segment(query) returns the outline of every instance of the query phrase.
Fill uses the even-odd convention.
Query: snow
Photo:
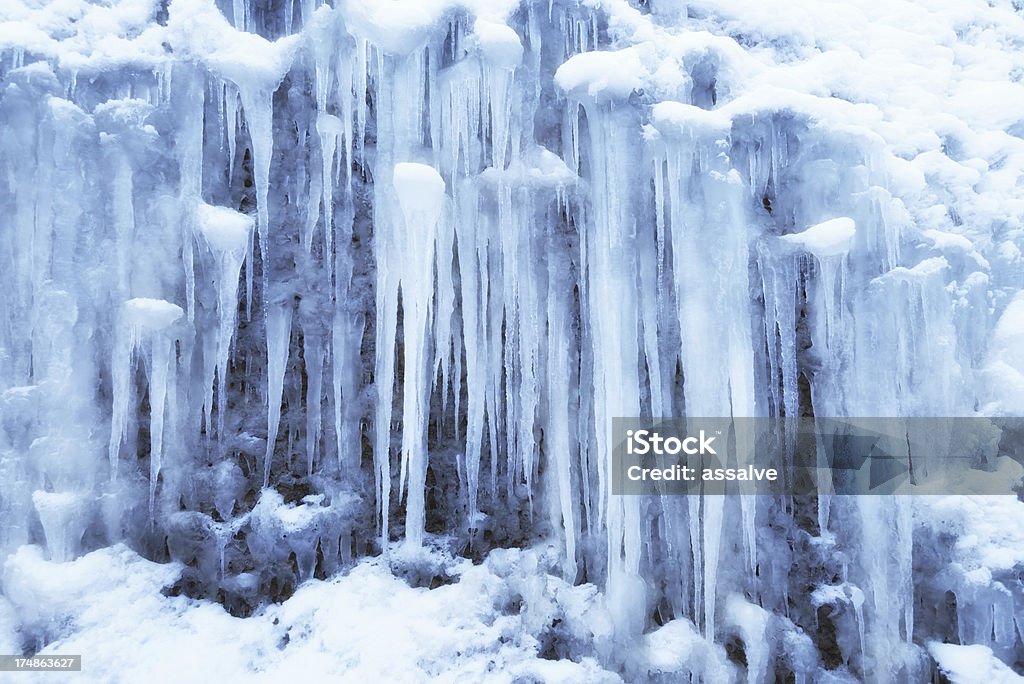
[[[174,0],[168,5],[167,40],[174,52],[182,58],[193,60],[205,65],[215,74],[234,83],[242,91],[257,89],[273,92],[288,71],[299,43],[299,36],[287,36],[275,41],[270,41],[257,34],[240,30],[231,26],[212,0]]]
[[[516,32],[509,26],[481,19],[474,21],[473,32],[477,39],[480,50],[488,62],[494,66],[505,68],[514,68],[520,64],[523,54],[523,46]]]
[[[683,103],[666,101],[658,103],[652,110],[652,121],[654,125],[663,135],[672,136],[686,135],[693,138],[700,138],[727,137],[731,129],[732,123],[731,119],[721,111],[711,111]]]
[[[245,249],[254,224],[252,217],[226,207],[214,206],[201,202],[196,205],[196,216],[199,231],[211,246],[216,250],[223,252],[239,251]]]
[[[181,319],[184,313],[181,307],[164,300],[149,298],[134,298],[127,301],[124,306],[125,322],[135,329],[140,331],[153,332],[166,329]]]
[[[701,679],[717,681],[729,681],[730,669],[725,658],[725,650],[708,644],[694,628],[692,624],[685,620],[675,620],[651,632],[644,637],[643,653],[647,674],[681,676],[689,674]]]
[[[963,645],[931,642],[927,645],[929,651],[938,663],[940,671],[953,684],[984,681],[994,684],[1011,684],[1024,681],[1023,677],[995,657],[990,648],[980,645]]]
[[[620,51],[602,51],[582,53],[574,56],[559,67],[555,75],[555,83],[565,92],[579,98],[584,97],[600,101],[625,98],[644,85],[645,69],[636,51],[628,48]]]
[[[489,564],[458,566],[458,582],[433,590],[411,587],[395,577],[382,559],[363,561],[342,577],[305,583],[289,600],[245,619],[230,617],[218,605],[160,593],[177,579],[181,565],[151,563],[121,545],[95,551],[67,564],[44,561],[39,548],[26,546],[8,560],[4,568],[5,586],[15,593],[11,608],[20,620],[38,629],[53,630],[45,653],[89,653],[79,677],[90,682],[140,678],[155,682],[210,681],[268,682],[309,675],[323,681],[361,681],[391,678],[406,682],[515,681],[531,676],[552,682],[622,682],[620,678],[598,666],[593,659],[548,661],[537,656],[537,643],[522,632],[523,616],[496,611],[509,598],[506,582]],[[151,667],[154,660],[177,663],[172,670]],[[62,675],[38,675],[36,681],[62,681]],[[136,646],[128,651],[115,646],[130,642]]]
[[[399,163],[394,167],[393,178],[400,205],[410,224],[408,228],[412,229],[416,218],[425,217],[437,221],[442,210],[446,184],[436,170],[426,165],[417,163]]]
[[[537,146],[509,164],[507,168],[500,170],[490,167],[481,174],[481,179],[490,183],[512,185],[522,188],[553,188],[559,190],[564,190],[578,182],[578,177],[560,157],[543,147]]]
[[[1024,294],[1018,293],[1004,310],[995,327],[983,371],[988,396],[993,403],[989,410],[1002,415],[1021,415],[1024,411],[1024,352],[1021,342],[1024,337]]]
[[[4,4],[0,12],[0,47],[21,49],[58,62],[62,68],[88,73],[97,73],[124,65],[151,69],[163,60],[165,51],[161,44],[162,32],[151,24],[159,4],[151,0],[127,0],[115,3],[93,3],[82,0],[38,3],[17,1]]]
[[[425,43],[432,30],[436,30],[446,14],[462,9],[467,10],[474,15],[496,23],[509,15],[518,4],[512,0],[392,0],[383,3],[373,0],[356,0],[346,5],[345,17],[354,32],[391,54],[400,55],[408,54]],[[506,39],[503,31],[497,38]]]
[[[956,536],[953,559],[968,571],[983,568],[993,571],[1010,571],[1024,562],[1024,528],[1019,524],[1024,518],[1024,503],[1011,496],[974,496],[948,497],[924,497],[918,500],[926,525],[952,533]]]
[[[782,236],[781,240],[800,246],[821,259],[847,254],[851,250],[856,234],[856,225],[853,219],[846,217],[840,217],[812,226],[799,233]]]

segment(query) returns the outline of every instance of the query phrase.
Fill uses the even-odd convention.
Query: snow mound
[[[929,642],[928,650],[938,664],[941,671],[952,684],[973,684],[979,682],[985,682],[989,684],[1017,684],[1024,682],[1024,678],[994,656],[992,649],[982,645],[964,645]]]
[[[165,300],[149,298],[134,298],[127,301],[124,306],[125,322],[137,331],[152,332],[166,329],[181,319],[184,313],[181,307]]]
[[[513,161],[504,169],[488,168],[481,174],[481,178],[490,182],[499,182],[521,188],[550,188],[563,189],[577,181],[578,177],[559,156],[541,146],[535,146]]]
[[[389,54],[406,55],[423,46],[433,31],[443,24],[446,17],[463,10],[473,16],[497,23],[504,21],[520,4],[516,0],[354,0],[343,5],[342,10],[350,31],[366,39]]]
[[[221,77],[229,80],[241,89],[262,90],[272,92],[282,80],[290,67],[300,42],[299,35],[287,36],[272,42],[254,33],[238,30],[230,24],[212,0],[174,0],[170,3],[167,30],[167,41],[178,55],[202,64]]]
[[[681,677],[690,676],[695,680],[706,681],[731,681],[731,668],[726,660],[724,648],[706,641],[697,631],[692,623],[684,619],[675,619],[643,636],[643,657],[648,675],[673,675]]]
[[[617,51],[605,51],[587,52],[575,55],[559,67],[555,74],[555,84],[565,92],[577,98],[584,98],[602,101],[626,98],[634,91],[643,88],[647,72],[636,50],[629,48]]]
[[[436,218],[441,214],[445,195],[446,185],[439,173],[433,168],[424,164],[414,163],[399,163],[394,166],[393,181],[403,213],[408,217],[419,215]]]
[[[242,250],[246,248],[250,234],[254,227],[254,221],[252,217],[225,207],[215,206],[200,202],[196,208],[196,217],[199,230],[213,249],[223,252]]]
[[[513,68],[520,63],[523,53],[523,47],[517,32],[507,25],[480,19],[476,19],[473,29],[481,52],[489,64],[496,67]]]
[[[732,124],[730,117],[720,111],[710,111],[691,105],[675,102],[661,102],[652,109],[652,121],[657,130],[667,137],[709,138],[713,139],[727,136]]]
[[[800,246],[820,259],[847,254],[851,250],[856,234],[856,225],[852,218],[842,217],[820,223],[811,227],[800,233],[781,236],[783,241]]]

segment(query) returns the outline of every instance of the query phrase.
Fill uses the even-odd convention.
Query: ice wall
[[[1020,123],[987,113],[985,84],[1005,80],[1000,97],[1024,103],[1004,48],[1024,27],[1008,3],[978,10],[977,28],[950,37],[947,22],[973,22],[901,3],[870,19],[858,10],[832,22],[812,7],[751,10],[742,3],[432,0],[279,3],[124,0],[111,4],[14,3],[0,12],[0,161],[0,285],[0,555],[37,542],[55,562],[123,541],[155,561],[177,560],[188,566],[178,591],[215,599],[240,615],[369,554],[415,556],[422,544],[444,545],[475,559],[498,547],[550,541],[560,549],[555,571],[571,584],[596,584],[612,626],[586,646],[602,665],[635,679],[689,675],[704,680],[842,677],[887,682],[926,677],[938,661],[929,643],[978,644],[1019,668],[1024,604],[1015,562],[972,572],[938,540],[935,516],[970,519],[964,508],[918,507],[911,500],[612,496],[610,422],[614,416],[946,416],[1016,411],[1020,306],[1022,230],[1016,180],[1024,163]]]

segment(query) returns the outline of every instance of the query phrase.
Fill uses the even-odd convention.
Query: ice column
[[[572,285],[565,276],[568,264],[553,253],[549,258],[547,304],[547,421],[544,445],[548,460],[553,468],[558,512],[564,536],[566,560],[565,575],[567,581],[574,582],[577,572],[576,545],[577,541],[576,504],[577,499],[572,484],[572,456],[570,438],[570,349],[572,344],[569,329],[570,315],[566,290],[571,290]]]
[[[398,303],[400,289],[403,303],[406,354],[410,353],[409,344],[425,347],[427,326],[419,332],[410,316],[421,316],[425,327],[429,318],[428,306],[433,288],[432,269],[418,262],[425,256],[413,246],[428,247],[433,258],[435,226],[407,225],[409,211],[417,214],[416,222],[430,218],[422,214],[434,200],[432,188],[440,177],[432,168],[427,174],[422,165],[397,165],[422,153],[426,104],[432,81],[427,65],[427,49],[415,49],[399,57],[377,53],[376,110],[377,142],[375,166],[374,209],[376,277],[376,349],[375,370],[377,402],[375,422],[374,457],[382,542],[386,546],[388,540],[391,481],[391,426]],[[412,415],[406,413],[401,477],[400,482],[404,487],[412,444],[425,441],[425,435],[414,440],[411,424]],[[426,368],[416,371],[406,364],[406,381],[412,382],[418,372],[426,376]],[[409,397],[404,400],[421,409],[428,399]],[[357,128],[362,129],[363,113],[357,111]],[[428,385],[417,385],[415,392],[428,392]],[[403,187],[407,190],[404,204],[398,199]],[[428,349],[411,350],[427,358]],[[414,292],[414,287],[428,287],[426,292]],[[410,307],[418,303],[421,309],[414,314]],[[427,195],[417,198],[425,189]]]
[[[402,479],[408,482],[407,501],[406,538],[410,545],[417,546],[422,543],[425,517],[425,482],[428,458],[426,440],[429,403],[429,335],[433,291],[435,245],[446,202],[445,183],[436,170],[428,166],[414,163],[399,163],[394,168],[393,183],[404,221],[404,230],[398,230],[386,237],[391,243],[385,247],[394,255],[393,267],[399,269],[403,311],[404,351],[403,398]]]
[[[585,109],[588,117],[593,213],[585,227],[584,250],[587,255],[587,306],[593,338],[594,410],[596,433],[596,450],[603,496],[604,522],[607,535],[608,561],[607,591],[610,607],[616,617],[617,630],[625,638],[638,636],[644,622],[645,589],[639,574],[641,544],[638,497],[611,496],[612,450],[612,417],[639,416],[640,409],[638,365],[639,351],[638,329],[639,305],[637,294],[636,229],[629,189],[634,186],[629,172],[636,162],[634,155],[637,143],[630,132],[637,130],[625,112],[603,104],[592,104]]]
[[[680,361],[684,379],[684,396],[687,415],[699,417],[750,417],[756,415],[748,276],[750,231],[744,213],[743,182],[729,159],[731,121],[722,114],[668,101],[654,107],[653,122],[665,140],[664,189],[668,199],[660,204],[667,207],[678,321],[682,337]],[[714,640],[720,549],[723,542],[725,497],[690,498],[690,521],[695,567],[695,607],[702,618],[704,638]],[[742,497],[740,504],[749,569],[753,568],[755,515],[754,500]],[[738,454],[752,453],[751,437],[738,430]]]

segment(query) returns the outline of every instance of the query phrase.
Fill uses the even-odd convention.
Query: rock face
[[[332,3],[189,0],[14,2],[0,17],[0,557],[9,559],[0,598],[0,643],[32,652],[58,638],[32,569],[60,565],[47,580],[105,564],[181,564],[165,593],[215,601],[241,617],[288,599],[299,584],[358,566],[377,583],[382,563],[417,587],[443,588],[465,574],[458,556],[488,563],[470,574],[530,638],[516,653],[576,662],[588,676],[660,681],[907,681],[985,671],[1011,677],[1024,663],[1024,505],[1011,498],[613,496],[611,419],[632,416],[919,416],[1020,415],[1024,410],[1020,345],[1024,234],[1018,178],[1024,169],[1021,72],[1024,20],[1008,1],[953,12],[895,0],[868,17],[855,1],[827,11],[814,3],[543,0],[346,0]]]

